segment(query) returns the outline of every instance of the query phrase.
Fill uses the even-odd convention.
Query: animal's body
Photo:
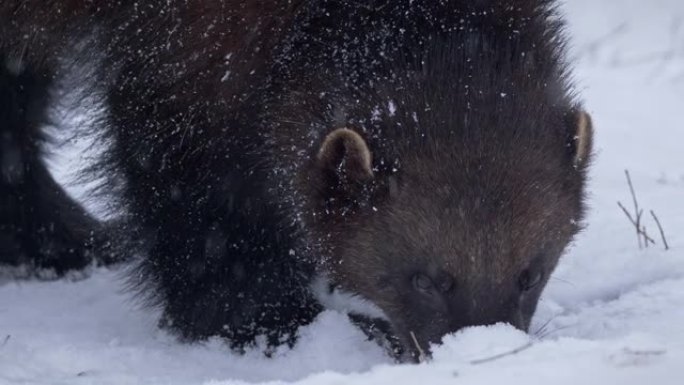
[[[335,284],[374,303],[384,312],[404,348],[412,351],[464,326],[506,321],[526,330],[544,284],[582,221],[586,169],[591,148],[591,124],[574,96],[564,60],[561,24],[550,0],[417,1],[205,1],[4,1],[0,6],[0,126],[2,157],[13,160],[0,176],[0,198],[13,203],[0,206],[0,247],[34,261],[45,261],[45,252],[27,247],[32,236],[23,234],[26,217],[52,244],[51,255],[70,255],[84,263],[92,243],[77,230],[100,228],[62,192],[45,171],[38,149],[51,86],[65,69],[78,70],[78,63],[88,62],[91,92],[101,94],[108,113],[97,126],[110,148],[97,169],[113,183],[122,180],[121,199],[128,214],[119,230],[137,239],[142,258],[131,274],[145,296],[164,308],[164,324],[189,340],[221,335],[238,347],[265,333],[273,344],[292,339],[298,327],[311,321],[321,309],[309,287],[316,272],[328,274]],[[59,258],[43,265],[66,269]]]

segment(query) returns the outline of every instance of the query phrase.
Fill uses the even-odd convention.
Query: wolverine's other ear
[[[573,165],[577,168],[582,168],[586,166],[591,156],[593,144],[593,127],[591,118],[589,114],[582,110],[575,110],[570,114],[569,125],[569,139],[568,146],[573,157]]]
[[[372,162],[372,155],[365,140],[360,135],[354,131],[346,128],[340,128],[328,134],[322,144],[317,156],[317,162],[320,167],[335,174],[341,179],[350,182],[363,182],[373,179]]]

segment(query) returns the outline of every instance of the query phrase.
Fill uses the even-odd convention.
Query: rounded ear
[[[347,128],[339,128],[328,134],[322,144],[317,156],[317,162],[318,166],[337,175],[339,178],[351,182],[362,182],[367,181],[373,178],[372,163],[372,155],[365,140],[359,134],[352,130]]]
[[[593,127],[592,120],[589,114],[582,110],[577,110],[572,112],[568,129],[570,141],[568,145],[572,152],[574,167],[579,168],[586,167],[591,157],[593,144]]]

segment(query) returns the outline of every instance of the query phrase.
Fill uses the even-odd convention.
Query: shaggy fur
[[[45,122],[44,112],[46,108],[49,78],[27,71],[20,74],[11,73],[9,68],[4,65],[5,59],[0,54],[0,60],[3,64],[0,70],[0,263],[15,265],[30,265],[40,268],[53,268],[59,275],[70,269],[82,268],[90,262],[91,257],[88,252],[92,245],[92,237],[98,226],[84,211],[70,199],[62,188],[55,182],[42,161],[40,145],[46,139],[40,131],[40,125]]]
[[[293,340],[297,327],[310,322],[320,309],[308,288],[316,268],[326,272],[343,288],[371,300],[388,315],[393,332],[407,351],[415,353],[411,332],[423,348],[460,327],[504,321],[526,330],[542,288],[583,218],[583,192],[591,146],[591,123],[572,95],[563,56],[561,24],[550,0],[411,1],[407,0],[343,1],[122,1],[114,2],[5,0],[0,6],[0,47],[5,58],[20,55],[22,71],[49,80],[58,73],[60,57],[101,63],[94,81],[110,113],[100,126],[112,147],[98,171],[111,179],[124,178],[123,201],[130,216],[120,229],[139,240],[143,257],[130,276],[146,297],[164,308],[164,324],[190,340],[221,334],[238,348],[266,333],[271,344]],[[72,50],[74,40],[85,41],[85,49]],[[0,89],[4,99],[17,85]],[[17,108],[0,107],[14,115]]]

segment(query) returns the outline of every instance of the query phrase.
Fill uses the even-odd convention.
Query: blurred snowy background
[[[121,288],[120,271],[96,270],[88,279],[47,282],[0,282],[0,384],[201,384],[228,385],[254,383],[343,384],[528,384],[684,384],[684,163],[684,2],[680,0],[566,0],[562,8],[568,17],[576,79],[595,126],[597,157],[592,173],[589,226],[562,261],[542,299],[529,336],[504,325],[468,329],[446,338],[443,346],[436,349],[432,363],[417,365],[395,365],[340,314],[331,310],[321,315],[313,325],[302,329],[300,342],[293,350],[281,349],[273,359],[265,359],[258,349],[239,357],[217,341],[193,345],[181,344],[156,328],[157,312],[140,309]],[[640,251],[634,227],[617,205],[618,200],[631,210],[632,200],[623,170],[629,169],[640,206],[644,208],[643,222],[656,244]],[[54,171],[77,195],[81,188],[73,184],[73,172],[81,162],[77,149],[90,146],[86,141],[55,148]],[[665,252],[651,209],[659,215],[671,249]],[[523,347],[516,354],[504,354]]]

